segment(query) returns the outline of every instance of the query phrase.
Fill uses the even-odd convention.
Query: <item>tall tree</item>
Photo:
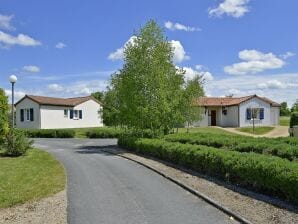
[[[173,50],[171,45],[165,37],[162,29],[158,26],[156,22],[151,20],[145,26],[135,33],[133,41],[127,45],[124,51],[124,64],[122,69],[113,77],[114,81],[111,89],[115,92],[119,105],[119,117],[121,121],[126,127],[138,130],[150,129],[154,132],[162,131],[167,134],[181,116],[180,106],[183,95],[183,85],[184,83],[182,70],[177,69],[173,62]]]
[[[92,93],[91,94],[92,98],[93,97],[100,102],[102,102],[104,95],[104,93],[99,91],[96,92]]]
[[[5,94],[4,90],[0,88],[0,143],[2,142],[3,138],[8,132],[9,126],[8,117],[9,107],[8,102],[8,98]]]
[[[282,116],[289,116],[290,114],[291,113],[289,108],[288,107],[287,102],[283,102],[281,103],[280,114]]]

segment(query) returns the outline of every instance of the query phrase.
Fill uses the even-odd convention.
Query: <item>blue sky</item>
[[[206,80],[205,89],[207,95],[214,96],[259,94],[273,99],[278,102],[287,101],[291,104],[298,98],[298,43],[297,15],[298,4],[296,0],[190,0],[186,1],[170,0],[152,0],[148,1],[126,0],[117,0],[85,1],[70,0],[34,1],[0,0],[0,87],[5,89],[8,95],[10,94],[10,85],[7,80],[10,74],[16,74],[18,78],[16,89],[17,99],[25,94],[29,94],[66,97],[87,95],[94,91],[103,90],[110,75],[122,66],[121,54],[126,43],[132,37],[134,30],[138,29],[150,19],[154,19],[165,29],[165,34],[175,49],[175,62],[178,67],[183,67],[186,71],[186,79],[198,73],[204,76]]]

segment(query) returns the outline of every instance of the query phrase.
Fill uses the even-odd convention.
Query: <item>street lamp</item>
[[[17,77],[15,75],[11,75],[9,78],[9,80],[12,85],[12,102],[11,109],[12,111],[11,110],[12,118],[12,130],[14,127],[14,85],[17,81]]]

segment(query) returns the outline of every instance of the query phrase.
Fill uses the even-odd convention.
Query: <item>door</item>
[[[216,126],[216,110],[211,110],[211,126]]]

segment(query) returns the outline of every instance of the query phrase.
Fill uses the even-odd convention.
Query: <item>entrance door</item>
[[[211,126],[216,126],[216,110],[211,110]]]

